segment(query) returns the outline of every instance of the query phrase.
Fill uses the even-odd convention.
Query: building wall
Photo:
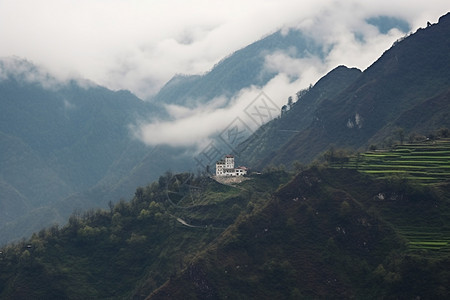
[[[244,169],[234,167],[234,157],[230,155],[226,155],[224,160],[219,160],[221,161],[216,162],[216,176],[229,176],[233,177],[238,176],[242,176],[246,174],[248,172]]]

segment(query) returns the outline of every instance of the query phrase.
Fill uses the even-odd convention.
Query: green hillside
[[[450,181],[450,139],[439,139],[437,140],[419,143],[410,143],[396,146],[391,150],[386,150],[370,151],[347,158],[337,159],[331,163],[334,168],[352,168],[364,173],[376,176],[377,178],[388,179],[394,176],[407,180],[412,180],[417,183],[428,185]]]
[[[332,168],[312,167],[294,176],[283,171],[273,171],[253,176],[234,186],[220,184],[208,177],[167,173],[149,186],[138,188],[131,202],[122,201],[106,210],[91,211],[72,215],[68,224],[60,228],[55,226],[34,234],[32,238],[0,249],[0,298],[46,297],[74,299],[97,298],[124,299],[172,299],[279,298],[445,298],[450,296],[448,266],[450,259],[450,186],[447,182],[421,185],[416,182],[399,178],[377,178],[356,167],[351,160]],[[414,145],[426,157],[436,157],[448,140],[427,147]],[[378,164],[387,166],[395,150],[378,156]]]
[[[208,177],[167,173],[149,186],[138,188],[130,202],[122,201],[108,209],[72,215],[68,224],[60,228],[54,226],[36,233],[30,239],[0,248],[0,297],[18,299],[26,297],[72,299],[100,298],[121,299],[161,299],[287,298],[445,298],[450,296],[448,266],[450,259],[450,186],[447,182],[421,185],[414,181],[388,177],[384,179],[369,175],[363,168],[356,170],[351,160],[333,168],[312,167],[294,176],[283,171],[273,171],[253,176],[234,186],[220,184]],[[442,146],[448,147],[448,140],[427,147],[412,145],[426,157],[438,156]],[[395,150],[378,157],[378,165],[388,165]]]
[[[34,234],[30,239],[4,247],[0,251],[0,298],[10,299],[33,298],[83,299],[92,298],[112,298],[116,299],[131,298],[139,299],[145,297],[188,264],[197,252],[211,243],[242,213],[251,212],[268,200],[272,192],[283,182],[288,181],[288,174],[279,172],[259,176],[236,187],[222,185],[207,177],[196,177],[191,174],[167,174],[149,186],[138,188],[131,202],[122,201],[106,210],[89,211],[85,213],[71,215],[68,224],[60,228],[53,226]]]
[[[353,169],[377,179],[386,181],[397,186],[397,192],[380,193],[373,198],[381,201],[396,201],[404,196],[400,194],[413,186],[422,192],[426,198],[433,198],[433,192],[427,187],[436,186],[447,190],[450,185],[450,138],[416,143],[412,143],[396,146],[391,150],[371,151],[353,156],[330,159],[330,167],[338,169]],[[413,222],[400,222],[395,212],[385,212],[390,215],[390,222],[398,225],[397,232],[407,240],[410,251],[433,250],[437,253],[450,253],[450,227],[448,226],[449,216],[445,211],[441,218],[435,215],[427,217],[420,215],[415,218]],[[442,197],[449,199],[449,194],[442,193]],[[444,203],[444,210],[448,207],[449,203]],[[435,203],[437,209],[439,204]],[[415,195],[416,200],[419,196]]]
[[[191,299],[240,299],[251,298],[278,299],[329,298],[388,299],[407,298],[443,299],[448,297],[450,252],[448,250],[450,207],[448,186],[423,190],[407,184],[402,190],[394,183],[372,178],[350,169],[324,169],[312,168],[301,173],[275,193],[273,198],[260,209],[241,217],[218,238],[217,242],[209,245],[180,273],[173,277],[151,295],[148,299],[186,298]],[[396,200],[378,199],[379,193],[392,196],[397,195]]]

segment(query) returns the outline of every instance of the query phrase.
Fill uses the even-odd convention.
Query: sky
[[[354,0],[188,0],[0,0],[0,58],[12,56],[28,60],[44,68],[60,80],[75,78],[87,79],[114,90],[127,89],[143,99],[149,99],[168,81],[176,74],[204,74],[223,58],[261,38],[278,30],[298,29],[308,33],[320,42],[324,48],[332,49],[324,60],[318,60],[315,56],[297,59],[287,50],[267,54],[265,68],[280,73],[263,88],[266,93],[277,99],[285,99],[290,95],[316,81],[333,68],[342,64],[364,70],[398,39],[406,34],[396,29],[382,33],[364,21],[369,18],[384,15],[407,20],[413,32],[420,27],[425,27],[427,21],[434,23],[450,9],[449,0],[382,0],[376,1]],[[191,128],[199,134],[187,137],[180,145],[192,144],[194,140],[206,143],[208,139],[219,127],[214,125],[208,130],[198,124],[199,117],[203,117],[204,122],[213,122],[220,115],[228,115],[227,122],[241,113],[244,106],[240,98],[253,99],[261,92],[250,86],[232,97],[231,106],[224,108],[220,106],[224,99],[212,99],[210,106],[194,109],[175,107],[167,107],[176,122],[143,121],[136,134],[148,144],[169,143],[183,138],[171,133],[181,128]]]

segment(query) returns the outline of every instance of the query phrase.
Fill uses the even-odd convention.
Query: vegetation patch
[[[450,139],[444,138],[438,140],[400,145],[395,146],[392,150],[379,151],[372,151],[347,157],[330,158],[329,161],[332,168],[346,168],[355,169],[361,172],[385,179],[395,174],[402,176],[406,179],[415,181],[417,184],[430,185],[439,184],[450,180]]]

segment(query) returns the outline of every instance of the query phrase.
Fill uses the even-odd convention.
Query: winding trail
[[[189,224],[184,220],[171,214],[169,214],[170,216],[174,218],[181,224],[187,227],[192,228],[200,228],[207,229],[205,228],[217,229],[224,230],[227,228],[220,227],[216,227],[211,225],[199,226]]]
[[[195,228],[206,228],[203,226],[197,226],[186,223],[184,220],[178,217],[176,217],[176,220],[183,225],[188,227]]]

